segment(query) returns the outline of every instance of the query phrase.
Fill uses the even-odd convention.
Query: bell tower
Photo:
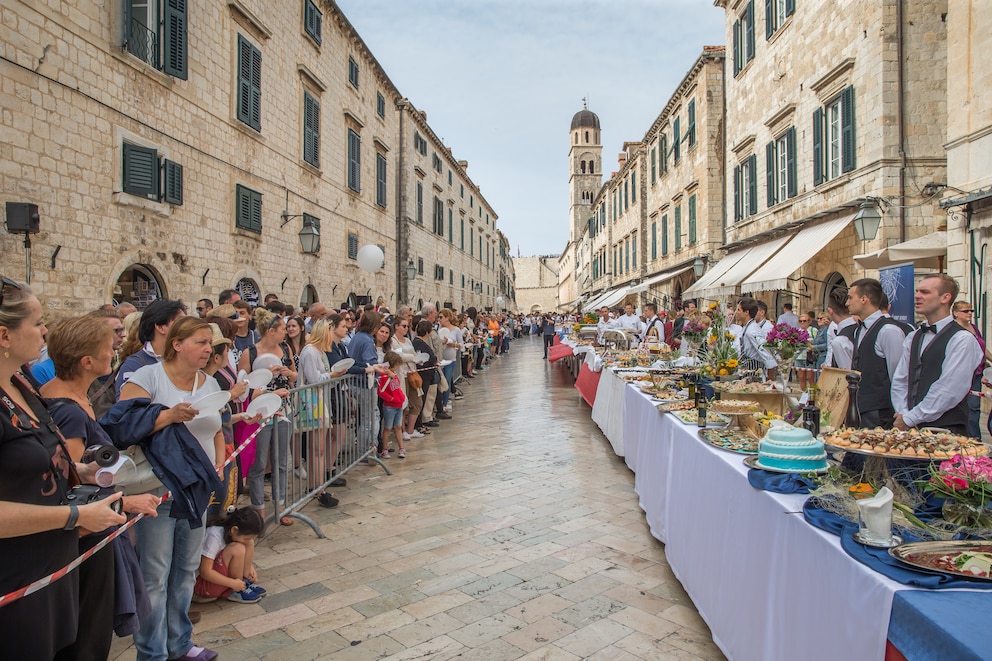
[[[596,114],[588,110],[586,102],[583,99],[583,109],[574,115],[571,122],[569,159],[570,181],[570,242],[577,241],[593,212],[592,203],[602,184],[602,150],[600,134],[600,121]]]

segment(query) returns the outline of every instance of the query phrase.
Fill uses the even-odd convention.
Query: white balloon
[[[496,299],[496,303],[501,306],[504,304],[505,300],[502,296],[498,296]]]
[[[362,247],[357,254],[357,262],[361,269],[368,272],[374,272],[384,267],[384,253],[378,246],[369,244]]]

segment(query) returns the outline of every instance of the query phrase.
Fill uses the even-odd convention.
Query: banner
[[[889,299],[890,307],[889,313],[895,319],[913,325],[915,317],[914,312],[914,269],[913,262],[879,269],[879,278],[883,291]]]

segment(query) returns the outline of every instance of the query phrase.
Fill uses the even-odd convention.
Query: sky
[[[427,114],[429,124],[458,160],[468,160],[468,173],[499,217],[498,226],[508,238],[514,256],[560,254],[569,239],[568,149],[571,117],[582,109],[583,97],[600,119],[604,171],[615,171],[623,142],[641,140],[705,45],[724,45],[724,12],[708,0],[336,0],[402,95]]]

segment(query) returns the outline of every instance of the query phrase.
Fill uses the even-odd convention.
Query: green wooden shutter
[[[250,98],[251,118],[251,126],[260,132],[261,129],[260,121],[261,111],[261,52],[253,46],[251,46],[251,94]]]
[[[251,216],[250,218],[252,230],[260,233],[262,230],[262,194],[256,191],[251,191]]]
[[[651,227],[651,259],[653,260],[657,259],[657,222],[653,221]]]
[[[692,195],[689,199],[688,204],[689,244],[694,245],[697,240],[697,228],[696,205],[696,196]]]
[[[453,212],[450,207],[448,210],[448,234],[449,244],[453,244]]]
[[[312,0],[307,0],[305,14],[305,30],[314,40],[319,45],[322,41],[322,14]]]
[[[630,177],[631,185],[631,201],[636,204],[636,197],[637,193],[636,184],[636,172],[632,172]]]
[[[385,155],[377,152],[376,159],[376,202],[381,208],[386,208],[387,204],[387,161]]]
[[[733,72],[735,77],[739,73],[742,67],[741,46],[742,39],[741,36],[741,25],[739,20],[734,22],[733,29]]]
[[[249,190],[239,184],[236,187],[236,227],[246,229],[248,229],[250,223],[251,207]]]
[[[675,117],[673,123],[673,144],[672,151],[674,155],[674,161],[677,165],[680,159],[680,117]]]
[[[747,166],[749,169],[749,188],[750,198],[749,202],[750,210],[750,214],[756,214],[758,209],[757,196],[757,178],[756,155],[752,154],[748,159]]]
[[[754,20],[754,0],[749,0],[746,11],[746,33],[745,37],[747,53],[746,54],[745,63],[750,61],[755,56],[755,43]]]
[[[773,0],[765,0],[766,41],[768,39],[774,34],[775,30]]]
[[[734,185],[733,191],[734,201],[734,218],[735,222],[741,220],[742,215],[741,192],[742,194],[741,186],[742,180],[741,165],[734,166],[734,173],[733,177]]]
[[[163,37],[164,55],[163,72],[183,80],[187,80],[187,28],[188,24],[187,5],[187,0],[166,0],[164,6]]]
[[[347,179],[349,188],[356,192],[360,192],[360,136],[353,129],[348,129],[348,175]]]
[[[159,172],[158,159],[156,150],[127,143],[123,143],[123,166],[122,189],[126,193],[155,200],[159,200]]]
[[[656,183],[657,177],[657,147],[652,147],[651,154],[651,182],[652,184]]]
[[[776,155],[775,142],[773,141],[766,144],[766,189],[767,205],[770,209],[776,202]]]
[[[785,16],[787,17],[792,15],[795,11],[795,0],[786,0],[785,7]]]
[[[825,179],[824,146],[824,112],[823,108],[818,108],[814,111],[813,118],[812,136],[813,138],[813,172],[814,186],[821,184]]]
[[[660,140],[660,146],[659,153],[661,169],[661,174],[664,175],[668,170],[668,142],[667,135],[662,134]]]
[[[674,210],[674,222],[675,246],[676,252],[682,248],[682,229],[681,210],[681,206],[676,206]]]
[[[798,188],[797,183],[796,144],[796,130],[794,126],[788,129],[786,133],[787,165],[788,180],[787,185],[787,194],[789,198],[796,197]]]
[[[856,164],[855,129],[854,86],[849,86],[843,90],[841,97],[842,109],[841,115],[842,159],[842,172],[848,172],[854,169]]]
[[[693,99],[688,102],[688,108],[687,112],[688,116],[688,125],[687,129],[688,141],[688,146],[691,147],[695,145],[696,139],[696,123],[695,100]]]
[[[238,63],[238,120],[260,131],[261,85],[261,52],[239,34],[238,39],[239,58]]]
[[[310,94],[305,92],[304,99],[304,160],[315,167],[320,167],[319,153],[320,115],[320,104]]]
[[[358,235],[350,233],[347,236],[347,250],[349,259],[356,260],[358,252]],[[419,264],[418,269],[419,272],[422,276],[423,272],[422,259],[418,259]]]
[[[164,160],[163,165],[164,180],[163,193],[163,198],[166,203],[177,205],[183,205],[183,167],[179,164],[169,160]]]

